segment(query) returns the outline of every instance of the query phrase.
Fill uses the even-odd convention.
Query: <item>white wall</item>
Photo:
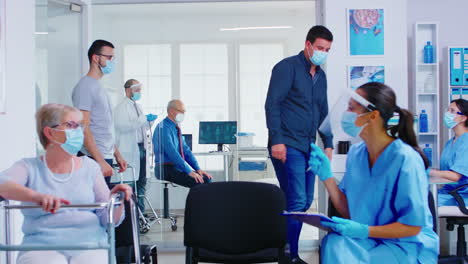
[[[34,71],[34,48],[35,0],[24,0],[20,1],[8,0],[6,4],[6,81],[7,93],[6,97],[7,105],[7,115],[0,115],[0,172],[12,165],[15,161],[25,157],[30,157],[35,155],[35,124],[34,120],[35,104]],[[3,218],[0,218],[0,233],[3,239],[4,229]],[[2,256],[0,263],[4,260]]]
[[[414,46],[414,24],[417,22],[439,22],[439,41],[438,50],[440,58],[439,64],[440,66],[440,84],[441,102],[440,100],[441,109],[445,109],[449,103],[447,82],[448,78],[448,59],[446,54],[448,46],[468,46],[468,36],[464,30],[466,23],[463,19],[466,15],[466,10],[468,10],[468,1],[462,0],[450,0],[446,1],[430,0],[410,0],[407,5],[408,15],[407,27],[408,31],[408,47],[411,54]],[[439,227],[441,231],[441,255],[455,254],[456,248],[456,230],[449,233],[446,230],[445,221],[442,220]],[[441,147],[443,147],[448,139],[448,130],[441,124],[442,129],[441,142]],[[409,67],[410,71],[409,80],[409,86],[414,89],[413,69]],[[468,235],[468,230],[465,234]]]
[[[448,59],[446,54],[448,46],[468,46],[468,36],[463,30],[466,23],[462,21],[466,14],[466,10],[468,10],[468,1],[462,0],[436,1],[438,0],[412,0],[407,3],[408,13],[408,21],[407,25],[408,31],[408,47],[411,54],[414,46],[413,40],[414,26],[416,22],[439,22],[439,37],[438,35],[439,44],[437,48],[440,56],[440,76],[441,109],[445,109],[448,105],[449,100],[447,90],[448,70],[447,72],[448,63]],[[441,129],[442,133],[441,138],[441,147],[443,147],[448,139],[448,129]],[[413,69],[409,67],[410,70],[409,81],[410,90],[414,87]]]
[[[355,0],[351,1],[337,0],[322,0],[324,11],[324,25],[328,27],[334,35],[334,39],[331,51],[327,63],[326,68],[328,79],[328,93],[330,106],[332,106],[339,96],[341,91],[347,89],[347,65],[354,65],[377,64],[385,66],[385,83],[396,91],[399,106],[406,108],[408,105],[407,64],[406,23],[407,18],[406,14],[406,0]],[[354,57],[348,56],[347,43],[347,8],[357,9],[362,8],[370,9],[375,8],[384,8],[385,45],[385,56],[378,58],[372,58]]]

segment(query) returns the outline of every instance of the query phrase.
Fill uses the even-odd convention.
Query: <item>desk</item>
[[[229,175],[228,171],[229,165],[229,158],[232,154],[232,152],[230,151],[215,151],[211,152],[194,152],[193,155],[196,156],[223,156],[223,161],[224,167],[223,165],[225,180],[226,182],[229,181]]]
[[[235,157],[235,161],[233,164],[233,180],[241,180],[254,181],[265,178],[275,177],[275,172],[274,174],[271,162],[269,160],[269,153],[267,147],[257,147],[240,147],[234,149]],[[265,166],[264,170],[240,171],[239,166],[241,162],[264,162]]]

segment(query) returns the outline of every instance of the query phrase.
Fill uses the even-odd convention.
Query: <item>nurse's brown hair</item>
[[[393,90],[388,86],[382,83],[371,82],[363,85],[357,88],[365,92],[364,98],[375,105],[376,109],[380,114],[383,119],[384,127],[392,137],[401,139],[402,141],[411,146],[420,154],[424,162],[425,167],[428,168],[429,164],[427,158],[419,147],[415,132],[413,127],[414,121],[414,115],[409,110],[398,107],[396,103],[396,96]],[[389,126],[388,121],[393,117],[395,112],[399,114],[399,123],[395,126]]]

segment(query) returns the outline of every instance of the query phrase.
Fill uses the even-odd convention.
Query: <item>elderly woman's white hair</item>
[[[37,132],[41,145],[45,148],[47,147],[48,141],[46,137],[43,133],[44,127],[53,127],[59,125],[62,121],[64,117],[67,113],[74,112],[79,113],[82,119],[82,113],[76,108],[67,105],[50,103],[52,104],[46,104],[42,106],[36,113],[36,128]]]

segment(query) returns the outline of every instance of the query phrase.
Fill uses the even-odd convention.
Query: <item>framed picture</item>
[[[5,8],[6,4],[6,0],[0,0],[0,114],[5,114],[6,112],[6,99],[5,76],[5,66],[6,48],[5,43],[6,35],[5,33],[6,29],[5,25],[6,19],[5,20],[6,13]]]
[[[384,23],[384,9],[347,9],[348,25],[348,48],[350,56],[384,56],[384,36],[385,32]]]
[[[349,79],[348,85],[352,90],[356,90],[360,86],[366,83],[373,82],[385,83],[385,66],[367,65],[365,66],[348,66],[348,73]]]

